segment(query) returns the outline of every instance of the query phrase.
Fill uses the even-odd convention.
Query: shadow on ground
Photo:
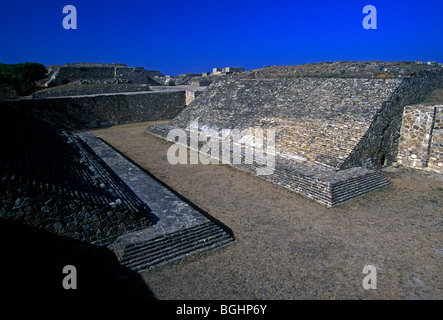
[[[80,298],[93,299],[155,299],[154,295],[138,273],[120,265],[116,257],[109,249],[54,234],[32,227],[0,219],[0,238],[1,248],[0,279],[2,290],[9,299],[28,298],[36,300]],[[69,275],[62,272],[65,265],[71,265],[75,267],[77,272],[77,289],[65,290],[62,285],[63,279]]]

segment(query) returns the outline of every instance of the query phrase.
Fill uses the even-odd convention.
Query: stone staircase
[[[192,254],[226,246],[234,241],[232,237],[225,231],[213,223],[209,222],[200,225],[161,236],[147,241],[133,242],[125,240],[116,241],[112,246],[112,249],[115,253],[121,264],[135,271],[144,271],[149,267],[162,264],[176,260]]]

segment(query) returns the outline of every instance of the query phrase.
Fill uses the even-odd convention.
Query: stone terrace
[[[108,246],[115,253],[121,264],[133,270],[143,271],[150,266],[171,261],[194,253],[224,246],[234,241],[233,236],[203,212],[195,208],[110,147],[90,134],[84,133],[72,134],[25,113],[21,109],[3,105],[1,109],[0,130],[3,137],[0,141],[0,192],[0,224],[3,219],[37,228],[61,236],[100,246]]]
[[[35,118],[4,107],[2,111],[1,128],[2,133],[0,163],[2,189],[7,191],[1,194],[1,217],[36,227],[61,235],[95,244],[108,244],[118,235],[129,231],[147,227],[153,223],[150,209],[108,168],[106,164],[93,153],[87,145],[70,133],[59,130]]]
[[[417,102],[432,89],[443,85],[443,74],[441,70],[420,72],[402,79],[361,79],[312,78],[290,79],[229,79],[214,83],[169,124],[150,127],[147,132],[165,138],[170,130],[177,127],[188,130],[192,121],[198,121],[199,133],[207,135],[210,128],[219,133],[223,129],[276,129],[276,161],[274,174],[260,177],[283,186],[328,206],[334,206],[367,192],[388,184],[377,171],[371,170],[391,163],[395,161],[401,124],[402,109],[405,104]],[[253,173],[259,164],[249,165],[241,164],[234,166]]]

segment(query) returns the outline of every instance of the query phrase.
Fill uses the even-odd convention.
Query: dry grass
[[[167,265],[156,267],[144,273],[143,277],[158,299],[166,299],[443,299],[443,280],[442,191],[443,175],[406,169],[389,168],[383,174],[393,183],[380,190],[365,195],[335,208],[329,209],[278,186],[225,165],[170,165],[165,158],[169,143],[144,132],[148,123],[112,127],[95,131],[96,135],[102,138],[192,202],[231,228],[236,238],[236,245],[194,256]],[[363,290],[363,267],[368,264],[377,266],[377,290]]]

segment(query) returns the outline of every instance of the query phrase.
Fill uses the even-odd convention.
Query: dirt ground
[[[387,168],[382,172],[392,184],[331,209],[278,186],[226,165],[170,165],[167,160],[167,149],[171,144],[144,132],[150,123],[145,122],[102,129],[93,132],[189,200],[230,228],[237,240],[234,245],[189,257],[169,264],[152,268],[143,274],[144,280],[158,299],[392,299],[443,299],[443,293],[443,199],[443,175],[404,168]],[[377,273],[376,289],[364,289],[362,283],[367,274],[362,273],[365,265],[375,265]]]

